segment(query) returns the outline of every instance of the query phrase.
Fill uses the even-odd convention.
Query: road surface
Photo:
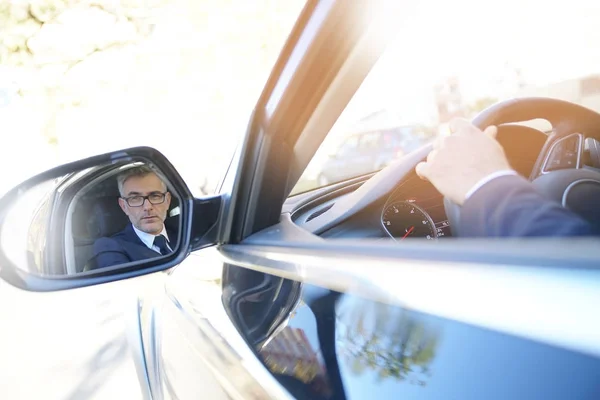
[[[151,276],[93,287],[53,293],[32,293],[19,290],[0,280],[0,399],[39,399],[52,400],[97,399],[121,399],[136,400],[142,398],[132,358],[125,336],[125,314],[140,285]]]

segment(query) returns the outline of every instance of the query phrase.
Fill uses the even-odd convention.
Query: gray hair
[[[117,176],[117,180],[118,188],[120,196],[123,196],[123,187],[125,183],[129,178],[134,177],[142,177],[146,176],[150,174],[154,174],[159,177],[164,186],[166,192],[167,187],[164,181],[160,175],[153,169],[146,165],[142,165],[137,167],[129,168],[122,172]]]

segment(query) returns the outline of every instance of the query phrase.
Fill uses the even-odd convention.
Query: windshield
[[[499,101],[515,97],[540,96],[559,98],[600,111],[600,4],[584,0],[578,0],[554,4],[540,1],[473,2],[469,0],[459,0],[451,2],[419,2],[416,11],[402,23],[398,34],[374,67],[333,127],[292,192],[298,193],[374,172],[438,136],[447,134],[447,122],[454,117],[473,118],[478,112]],[[546,121],[534,121],[531,125],[543,131],[551,129]]]

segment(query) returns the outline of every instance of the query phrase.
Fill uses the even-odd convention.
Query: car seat
[[[89,268],[84,268],[93,255],[93,246],[95,241],[102,237],[109,237],[124,229],[129,220],[122,210],[119,205],[117,196],[103,196],[94,198],[82,199],[75,212],[73,218],[73,237],[75,249],[75,259],[77,271],[80,272]]]
[[[118,204],[118,195],[105,196],[81,199],[73,216],[73,237],[75,249],[75,259],[77,272],[86,271],[92,269],[94,260],[92,260],[94,242],[101,237],[109,237],[117,233],[125,228],[129,220]],[[173,215],[165,220],[165,226],[171,230],[178,231],[179,225],[179,214],[174,215],[174,209],[180,205],[177,196],[172,196],[171,202],[168,215]]]

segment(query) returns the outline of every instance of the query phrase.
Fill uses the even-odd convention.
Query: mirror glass
[[[104,165],[86,169],[44,182],[24,191],[19,192],[7,213],[2,229],[0,244],[4,253],[17,268],[43,275],[70,275],[103,269],[132,262],[163,257],[177,250],[180,234],[180,197],[159,169],[150,163],[130,162]]]

